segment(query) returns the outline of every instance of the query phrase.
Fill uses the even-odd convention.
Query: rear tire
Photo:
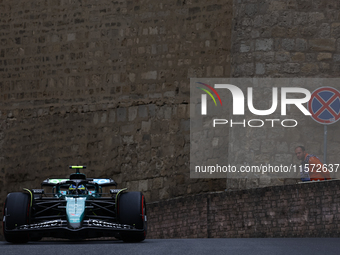
[[[18,233],[8,232],[8,230],[14,229],[18,226],[29,224],[30,220],[30,214],[31,210],[30,203],[30,198],[29,194],[17,192],[18,193],[8,193],[5,203],[4,210],[5,221],[3,223],[3,230],[6,241],[14,243],[24,243],[28,242],[29,238],[28,233]]]
[[[119,216],[119,220],[120,224],[123,224],[135,226],[138,229],[143,229],[143,232],[123,232],[119,235],[121,235],[121,239],[125,242],[141,242],[146,238],[147,230],[146,204],[144,195],[140,192],[129,192],[120,194],[118,202],[119,210],[118,214]]]

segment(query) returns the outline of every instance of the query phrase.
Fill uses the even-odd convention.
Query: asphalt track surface
[[[147,239],[143,242],[139,243],[124,243],[120,241],[113,240],[109,241],[105,240],[101,241],[49,241],[31,242],[26,244],[16,245],[10,244],[6,242],[0,242],[0,255],[34,255],[38,254],[59,255],[85,255],[110,254],[119,255],[124,254],[135,255],[162,254],[160,255],[179,254],[197,255],[200,254],[217,255],[221,254],[225,255],[229,254],[234,255],[270,255],[307,255],[318,254],[325,255],[340,254],[340,238],[241,238],[237,239],[229,238],[224,239]]]

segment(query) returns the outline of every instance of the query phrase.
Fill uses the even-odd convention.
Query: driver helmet
[[[85,186],[82,184],[78,186],[78,194],[85,194],[86,190]]]
[[[75,194],[76,192],[76,186],[73,184],[72,183],[69,187],[69,194]]]

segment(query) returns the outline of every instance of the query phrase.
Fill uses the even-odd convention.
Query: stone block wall
[[[67,177],[69,173],[68,165],[83,164],[89,166],[86,172],[89,177],[112,177],[123,187],[144,192],[148,201],[155,201],[204,192],[225,190],[225,180],[203,179],[189,179],[189,78],[212,77],[337,77],[339,70],[339,3],[335,1],[292,1],[215,0],[211,1],[189,0],[82,1],[62,0],[17,1],[0,1],[0,204],[8,192],[20,190],[25,187],[38,187],[42,179],[49,177]],[[292,161],[292,147],[303,143],[317,155],[323,154],[320,138],[322,131],[317,127],[312,140],[305,134],[287,134],[288,140],[274,146],[269,158],[278,158],[282,154]],[[337,163],[339,152],[339,139],[336,133],[338,126],[331,126],[329,134],[332,141],[329,145],[332,152],[330,159]],[[249,184],[244,183],[226,183],[229,188],[248,188],[282,183],[259,183],[255,181]]]
[[[339,77],[340,26],[339,19],[339,2],[322,0],[315,1],[307,0],[302,1],[290,0],[267,1],[239,0],[234,2],[234,16],[232,50],[232,73],[234,77],[248,77],[252,76],[263,77]]]
[[[319,182],[260,188],[223,192],[215,192],[176,198],[148,204],[148,238],[234,238],[257,237],[340,237],[340,214],[339,181]]]
[[[222,77],[230,75],[230,41],[232,13],[232,1],[213,0],[208,2],[199,0],[169,1],[87,1],[50,0],[18,1],[0,1],[0,204],[2,204],[7,193],[25,188],[39,187],[41,181],[48,177],[66,177],[70,174],[69,165],[87,165],[86,174],[90,177],[110,177],[116,180],[120,186],[144,192],[147,201],[155,201],[183,195],[224,189],[225,183],[221,180],[190,180],[189,175],[189,77]]]
[[[231,53],[232,69],[231,73],[233,77],[280,78],[336,78],[340,77],[339,66],[340,38],[339,29],[339,12],[340,6],[338,1],[286,0],[270,1],[234,0],[234,14],[232,36],[232,48]],[[243,161],[249,164],[256,164],[257,161],[262,162],[282,164],[300,164],[294,155],[294,147],[301,145],[305,146],[308,153],[316,154],[323,161],[324,149],[324,127],[310,118],[306,118],[296,109],[289,109],[293,117],[299,121],[299,128],[288,130],[278,128],[273,131],[252,133],[253,139],[247,139],[241,130],[232,130],[232,134],[229,139],[231,144],[246,144],[242,147],[247,149],[247,158]],[[340,122],[328,126],[328,144],[327,163],[338,164],[340,143],[338,132]],[[288,183],[294,183],[294,180],[255,180],[236,179],[227,181],[227,188],[239,189]],[[269,110],[272,84],[261,84],[260,88],[254,89],[255,107]],[[324,85],[312,80],[300,87],[307,88],[311,93],[316,89]],[[332,83],[327,85],[340,90],[340,84],[336,81]],[[232,163],[236,152],[229,151],[229,158]],[[277,114],[276,119],[285,118]]]

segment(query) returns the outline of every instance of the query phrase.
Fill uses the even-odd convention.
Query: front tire
[[[119,235],[121,235],[121,239],[125,242],[141,242],[146,238],[147,230],[146,204],[144,195],[140,192],[129,192],[120,194],[118,202],[119,213],[118,211],[120,225],[121,224],[131,225],[136,227],[136,229],[143,229],[143,232],[123,232]]]
[[[4,214],[3,231],[6,241],[14,243],[24,243],[28,242],[29,238],[28,233],[20,233],[10,232],[7,230],[12,230],[21,225],[29,224],[30,220],[31,207],[30,206],[30,198],[29,194],[17,192],[15,193],[9,193],[6,199],[4,209]]]

